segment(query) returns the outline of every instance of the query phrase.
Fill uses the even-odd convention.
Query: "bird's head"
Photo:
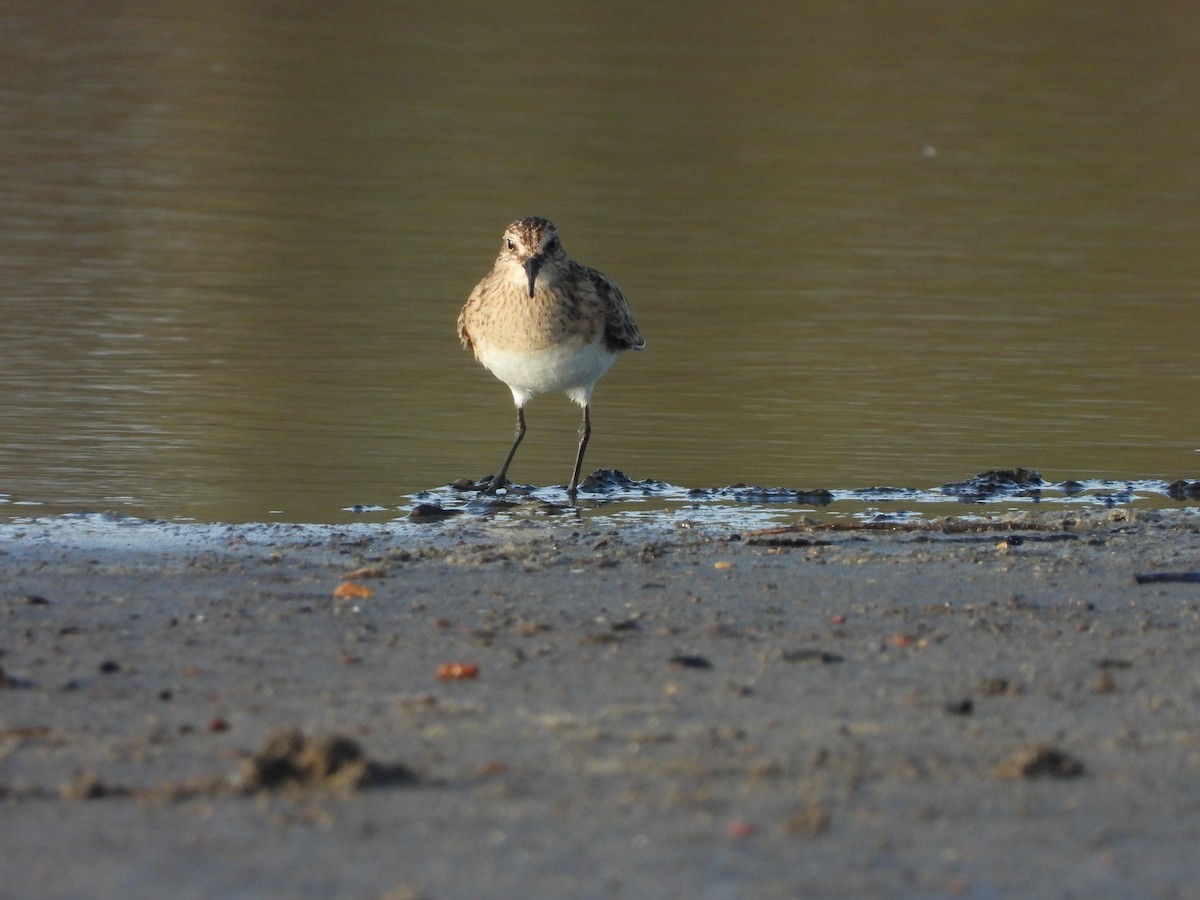
[[[549,220],[539,217],[526,217],[513,222],[506,230],[502,239],[498,262],[511,266],[515,264],[524,270],[529,297],[534,297],[537,274],[545,268],[553,266],[566,258],[556,228]]]

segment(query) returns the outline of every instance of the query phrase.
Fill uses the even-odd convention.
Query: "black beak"
[[[524,266],[528,276],[528,281],[529,297],[533,298],[535,294],[535,283],[537,276],[542,264],[542,260],[535,256],[527,260]]]

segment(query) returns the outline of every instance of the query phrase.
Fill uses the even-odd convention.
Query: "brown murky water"
[[[14,0],[0,10],[0,272],[0,512],[16,515],[87,508],[200,519],[336,521],[351,503],[396,506],[413,492],[495,470],[510,440],[510,394],[458,348],[453,321],[510,219],[534,212],[554,219],[572,256],[607,271],[628,294],[650,349],[622,360],[597,388],[589,463],[690,487],[747,483],[840,489],[880,484],[934,485],[995,467],[1030,466],[1052,479],[1195,477],[1199,461],[1200,232],[1200,6],[1172,0],[1142,10],[1121,3],[741,4],[698,13],[689,5],[559,4],[553,17],[523,3],[412,11],[390,4],[81,3],[71,8]],[[564,398],[542,398],[529,408],[530,431],[511,476],[541,485],[569,476],[577,412]]]

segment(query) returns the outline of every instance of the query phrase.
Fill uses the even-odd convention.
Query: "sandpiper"
[[[461,341],[485,367],[510,388],[518,412],[514,441],[499,471],[483,489],[490,494],[507,485],[507,470],[526,432],[524,407],[535,395],[564,392],[583,409],[577,453],[568,491],[574,499],[590,431],[590,400],[595,385],[623,350],[641,350],[646,347],[623,293],[606,275],[567,258],[554,225],[542,217],[527,217],[510,223],[503,236],[498,256],[490,272],[475,287],[459,315],[458,330]]]

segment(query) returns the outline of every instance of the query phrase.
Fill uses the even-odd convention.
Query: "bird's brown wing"
[[[607,348],[614,351],[643,350],[646,343],[635,322],[627,300],[617,285],[600,272],[589,270],[589,276],[606,312],[604,336]]]

